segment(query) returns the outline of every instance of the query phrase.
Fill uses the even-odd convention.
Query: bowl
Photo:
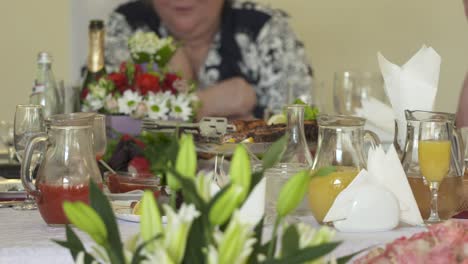
[[[125,193],[136,190],[149,190],[155,192],[159,192],[161,189],[160,179],[152,174],[148,173],[141,173],[119,172],[114,173],[110,172],[106,172],[104,175],[104,180],[108,188],[111,193]]]

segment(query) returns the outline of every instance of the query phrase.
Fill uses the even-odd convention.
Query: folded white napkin
[[[373,97],[369,97],[361,101],[362,107],[356,109],[356,114],[361,117],[365,118],[367,120],[366,124],[365,129],[370,130],[376,133],[379,137],[382,142],[392,142],[395,128],[394,123],[394,117],[392,108],[386,104],[379,100]]]
[[[398,224],[398,220],[411,225],[421,225],[424,223],[415,199],[395,149],[392,145],[386,154],[381,147],[369,150],[368,163],[368,170],[362,170],[349,186],[338,195],[329,211],[323,220],[326,222],[334,222],[335,226],[343,231],[367,231],[386,230],[394,228]],[[355,209],[359,203],[366,203],[366,206],[359,206],[359,211]],[[369,193],[368,197],[363,197],[361,194],[366,191]],[[390,198],[388,192],[392,194]],[[371,203],[368,201],[376,201]]]
[[[406,134],[406,124],[404,110],[421,110],[432,111],[437,91],[439,78],[441,58],[437,52],[431,47],[424,46],[410,59],[401,67],[389,62],[379,51],[378,56],[379,65],[384,79],[386,93],[390,100],[393,110],[395,119],[399,122],[399,132],[398,139],[403,140]]]

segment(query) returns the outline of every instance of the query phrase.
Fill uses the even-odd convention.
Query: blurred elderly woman
[[[280,109],[285,102],[290,87],[299,94],[310,91],[312,82],[312,71],[306,60],[303,46],[289,26],[284,12],[266,7],[256,3],[234,0],[144,0],[130,2],[119,7],[113,12],[108,20],[106,41],[106,62],[108,67],[115,67],[121,62],[130,58],[127,43],[128,38],[136,31],[154,31],[161,37],[172,36],[182,44],[170,62],[170,68],[183,73],[185,78],[196,80],[199,88],[197,94],[202,104],[198,116],[225,116],[231,118],[239,118],[262,117],[266,108]]]

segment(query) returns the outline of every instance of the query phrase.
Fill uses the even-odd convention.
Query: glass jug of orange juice
[[[313,165],[313,170],[328,166],[336,166],[336,171],[324,177],[317,177],[312,179],[310,183],[308,196],[309,200],[309,205],[316,220],[322,222],[325,216],[339,193],[351,183],[361,169],[365,169],[367,165],[365,151],[364,142],[368,141],[371,147],[375,147],[381,143],[378,137],[373,133],[364,129],[365,119],[353,116],[337,115],[319,115],[318,120],[319,131],[318,140],[318,146],[316,156]]]
[[[439,215],[442,220],[450,218],[458,212],[464,199],[463,186],[464,164],[464,151],[462,139],[454,125],[455,119],[455,115],[450,113],[423,111],[418,110],[414,111],[406,110],[405,115],[407,123],[406,130],[406,138],[402,155],[402,164],[412,190],[423,218],[426,220],[430,213],[431,195],[428,183],[422,175],[420,169],[420,160],[418,156],[418,150],[420,146],[419,135],[421,121],[434,120],[446,121],[451,135],[451,162],[448,173],[443,179],[440,184],[438,194],[438,209]],[[426,161],[434,165],[436,162],[437,155],[433,155],[434,159]]]

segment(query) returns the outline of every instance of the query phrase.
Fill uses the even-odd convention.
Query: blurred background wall
[[[316,86],[320,97],[331,109],[333,72],[346,69],[379,71],[376,56],[379,50],[391,61],[401,65],[424,44],[432,46],[442,57],[439,91],[436,104],[436,110],[455,112],[460,89],[465,73],[468,69],[468,27],[461,0],[442,1],[438,0],[357,0],[353,1],[331,0],[258,0],[285,10],[291,15],[291,24],[304,43],[315,72]],[[54,58],[54,71],[57,79],[65,79],[67,84],[78,84],[79,68],[85,60],[87,47],[87,22],[90,18],[97,17],[105,18],[113,6],[125,0],[42,0],[40,1],[0,1],[0,60],[1,93],[0,98],[0,120],[12,120],[16,104],[27,102],[35,72],[35,58],[38,51],[43,50],[50,51]]]

